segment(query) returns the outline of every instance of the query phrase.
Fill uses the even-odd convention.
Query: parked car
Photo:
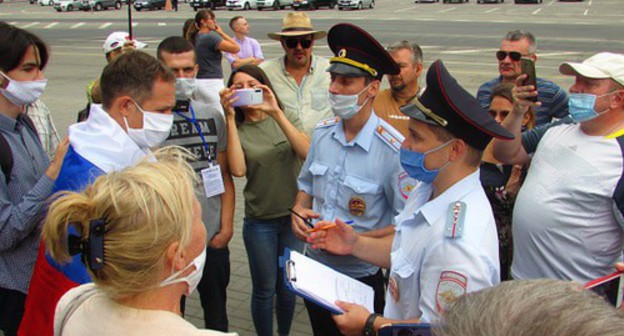
[[[138,11],[142,11],[140,10],[145,9],[152,10],[157,9],[159,10],[164,8],[165,6],[166,0],[136,0],[134,3],[134,8]]]
[[[521,3],[536,3],[534,4],[542,3],[542,0],[514,0],[515,5],[516,4]]]
[[[92,9],[96,11],[101,11],[101,10],[110,8],[121,9],[122,5],[122,0],[81,0],[81,4],[80,9],[83,10],[90,10]]]
[[[331,9],[335,8],[336,5],[338,0],[294,0],[293,4],[293,8],[294,10],[305,9],[303,8],[310,9],[317,9],[324,6],[328,7]]]
[[[252,8],[256,9],[256,0],[227,0],[226,5],[227,9],[230,10],[238,9],[249,10]]]
[[[284,9],[287,6],[293,7],[293,0],[257,0],[257,9],[260,11],[266,8],[272,8],[276,10],[280,9]]]
[[[225,6],[227,1],[223,0],[191,0],[190,5],[195,11],[198,11],[198,9],[203,8],[209,8],[212,10],[216,9],[216,7]]]
[[[42,6],[48,6],[46,5],[53,6],[55,5],[54,0],[37,0],[37,3]]]
[[[370,8],[370,9],[374,8],[375,4],[375,0],[338,0],[337,6],[338,5],[338,10],[342,10],[346,8],[358,9],[360,10],[366,7]]]
[[[477,3],[504,3],[504,0],[477,0]]]
[[[59,12],[66,11],[70,12],[71,11],[79,9],[80,5],[80,0],[62,0],[58,1],[58,0],[54,3],[54,8]]]

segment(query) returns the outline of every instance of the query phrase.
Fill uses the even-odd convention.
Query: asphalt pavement
[[[328,30],[334,23],[350,22],[365,28],[384,45],[400,40],[415,40],[423,47],[425,66],[438,59],[442,59],[451,72],[468,91],[475,93],[480,84],[498,75],[495,54],[502,37],[509,30],[522,29],[531,31],[538,39],[537,75],[552,80],[565,88],[572,84],[572,79],[558,74],[558,65],[564,61],[579,61],[601,51],[624,52],[624,41],[621,36],[624,27],[624,13],[621,0],[587,0],[580,2],[565,2],[546,0],[541,4],[513,4],[512,0],[499,4],[477,4],[475,0],[462,4],[419,4],[406,0],[378,0],[374,9],[341,11],[325,9],[309,12],[315,29]],[[85,89],[88,83],[98,76],[105,64],[102,44],[106,36],[113,31],[128,30],[127,8],[97,12],[57,12],[50,6],[31,5],[22,0],[5,0],[0,6],[0,19],[31,31],[42,37],[51,47],[51,58],[45,73],[50,82],[43,99],[50,108],[60,132],[65,134],[67,126],[76,121],[76,113],[86,105]],[[249,310],[251,285],[241,229],[243,211],[242,190],[245,179],[236,179],[237,194],[234,238],[231,243],[232,278],[228,291],[228,311],[232,331],[245,335],[255,335]],[[154,54],[158,43],[167,36],[180,35],[184,21],[195,14],[188,4],[179,1],[180,12],[154,11],[133,12],[133,28],[137,39],[148,43],[147,52]],[[227,22],[235,15],[245,15],[251,26],[251,36],[259,40],[267,59],[280,56],[283,52],[279,43],[268,38],[266,33],[280,30],[283,17],[288,10],[274,11],[229,11],[219,8],[216,13],[218,23],[230,34]],[[311,331],[304,307],[299,301],[291,335],[310,335]],[[202,326],[201,311],[197,297],[193,295],[188,302],[187,318],[198,326]],[[325,39],[315,44],[315,53],[324,56],[331,55]],[[229,66],[224,62],[225,74],[229,75]]]

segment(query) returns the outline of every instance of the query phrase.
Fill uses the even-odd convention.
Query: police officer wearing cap
[[[461,87],[448,72],[441,61],[435,61],[427,72],[427,89],[417,101],[401,109],[409,118],[409,135],[402,144],[400,155],[401,164],[407,173],[420,182],[407,201],[404,209],[396,219],[396,232],[386,237],[373,238],[358,234],[342,221],[336,220],[337,228],[313,233],[307,238],[313,249],[323,249],[329,252],[342,255],[349,254],[391,270],[386,299],[386,305],[383,317],[371,314],[363,307],[348,303],[339,303],[347,313],[333,317],[341,330],[346,335],[374,335],[382,324],[404,322],[436,322],[445,309],[461,295],[497,284],[499,280],[498,242],[496,228],[491,208],[479,181],[479,167],[482,151],[493,137],[511,139],[513,135],[500,126],[482,109],[477,100]],[[316,226],[326,226],[328,222],[319,222]]]
[[[366,236],[384,236],[393,233],[393,218],[402,210],[406,196],[414,183],[401,168],[399,160],[399,149],[403,138],[400,133],[378,117],[372,110],[374,98],[379,91],[380,80],[384,74],[399,74],[399,68],[382,46],[370,35],[358,27],[348,24],[338,24],[331,28],[328,35],[329,46],[336,56],[330,59],[331,82],[329,90],[331,108],[336,117],[319,122],[315,129],[308,154],[298,179],[299,190],[293,210],[306,218],[329,220],[337,218],[353,221],[352,229]],[[319,250],[308,249],[307,256],[372,286],[375,291],[375,310],[382,313],[384,304],[384,286],[382,273],[379,267],[352,256],[338,256]],[[306,304],[314,335],[341,335],[328,311],[306,300]],[[292,231],[304,241],[309,235],[309,228],[300,218],[293,216]]]

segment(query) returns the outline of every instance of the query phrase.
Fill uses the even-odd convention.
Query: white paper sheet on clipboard
[[[336,300],[362,305],[372,313],[374,310],[374,292],[373,288],[355,279],[351,278],[328,267],[295,251],[286,250],[285,255],[285,264],[284,268],[286,280],[289,288],[295,293],[324,307],[336,315],[345,312],[335,304]]]

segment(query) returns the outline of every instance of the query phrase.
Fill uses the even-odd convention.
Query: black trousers
[[[208,247],[207,249],[206,262],[202,278],[198,286],[199,295],[204,314],[205,328],[225,332],[227,332],[229,324],[226,307],[227,294],[226,290],[230,280],[230,254],[228,246],[222,249],[215,249]]]
[[[0,288],[0,328],[4,333],[5,336],[16,336],[24,313],[24,307],[26,298],[26,294],[21,292],[3,288]]]
[[[336,325],[332,318],[332,314],[324,308],[308,300],[303,300],[307,309],[311,325],[315,336],[337,336],[342,335]],[[373,287],[375,293],[374,300],[374,307],[375,313],[382,314],[385,306],[385,294],[384,279],[381,269],[376,274],[369,276],[356,279]]]

